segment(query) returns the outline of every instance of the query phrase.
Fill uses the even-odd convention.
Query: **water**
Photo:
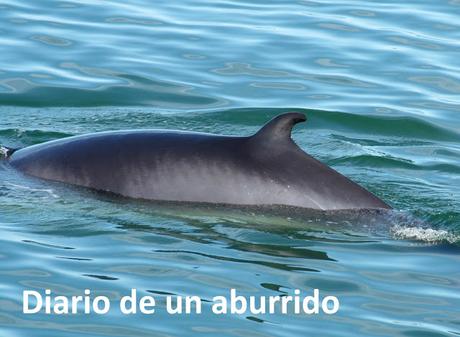
[[[271,116],[294,109],[307,113],[308,122],[295,128],[294,139],[306,151],[370,189],[398,210],[391,218],[367,218],[344,223],[291,215],[254,214],[249,211],[170,207],[133,202],[21,176],[3,163],[0,167],[0,336],[214,336],[458,336],[460,332],[460,191],[460,98],[460,3],[456,1],[393,2],[287,1],[252,2],[191,0],[178,2],[133,0],[124,2],[58,1],[23,2],[8,0],[0,2],[0,145],[25,146],[61,137],[96,131],[135,128],[166,128],[246,135],[255,131]],[[123,316],[115,310],[106,315],[22,315],[22,289],[47,289],[67,295],[81,294],[86,287],[115,301],[135,287],[143,295],[155,295],[163,309],[166,294],[197,295],[205,301],[234,289],[247,296],[292,294],[295,288],[309,293],[314,288],[340,299],[341,306],[337,315],[209,315],[209,301],[205,303],[203,315],[171,316],[160,310],[154,315]]]

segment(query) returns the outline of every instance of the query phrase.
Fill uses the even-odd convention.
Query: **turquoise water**
[[[72,2],[7,0],[0,3],[0,144],[20,147],[72,135],[105,130],[140,128],[167,128],[244,135],[254,132],[271,116],[293,109],[307,113],[308,122],[296,127],[293,137],[303,149],[374,192],[397,209],[393,216],[340,221],[299,215],[158,205],[129,201],[22,176],[2,162],[0,170],[0,336],[373,336],[460,336],[460,142],[460,3],[456,1],[391,2],[339,1],[180,1]],[[87,288],[116,302],[133,288],[156,297],[160,308],[156,314],[124,316],[114,309],[106,315],[23,315],[22,290],[29,289],[42,291],[48,287],[58,294],[79,295]],[[226,294],[231,287],[246,296],[293,294],[295,288],[309,293],[314,288],[339,298],[341,306],[337,315],[252,314],[217,316],[208,313],[212,296]],[[204,314],[172,316],[162,312],[167,294],[201,296]]]

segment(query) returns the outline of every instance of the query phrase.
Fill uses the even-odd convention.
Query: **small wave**
[[[340,158],[334,159],[328,162],[329,164],[333,165],[350,164],[348,165],[370,167],[403,169],[416,170],[437,171],[458,174],[460,174],[460,167],[452,164],[442,163],[420,165],[422,164],[417,164],[410,160],[402,158],[398,158],[391,156],[381,156],[369,155],[365,155],[345,156]]]
[[[460,139],[460,135],[455,131],[413,116],[402,116],[365,115],[341,112],[333,111],[324,111],[312,110],[307,113],[315,118],[311,118],[311,126],[318,128],[326,128],[343,131],[350,131],[368,134],[373,134],[397,137],[428,140],[457,141]]]
[[[439,229],[426,228],[418,227],[407,227],[399,225],[394,225],[390,230],[392,236],[396,239],[410,239],[417,240],[429,243],[439,243],[441,242],[456,243],[460,242],[460,235],[457,235],[445,230]]]
[[[408,160],[401,158],[397,158],[389,156],[360,155],[354,156],[347,156],[335,159],[329,162],[334,165],[341,164],[348,164],[370,166],[381,167],[379,168],[386,167],[403,168],[412,169],[416,169],[419,167]]]
[[[198,116],[215,122],[217,121],[225,123],[238,124],[244,123],[249,126],[258,126],[263,123],[269,118],[284,112],[295,111],[302,112],[307,115],[308,126],[299,126],[300,128],[317,129],[328,129],[337,132],[352,133],[355,135],[378,135],[388,137],[396,137],[399,139],[409,140],[438,141],[460,141],[460,135],[455,129],[451,129],[428,121],[419,117],[399,115],[386,116],[382,115],[365,115],[346,112],[319,110],[299,108],[237,108],[239,109],[217,110]],[[194,118],[199,117],[195,115]]]
[[[47,130],[28,130],[17,128],[10,128],[6,129],[0,129],[0,140],[3,145],[12,146],[18,146],[31,145],[51,140],[56,139],[72,136],[73,134],[62,132],[53,131]]]
[[[3,84],[10,92],[0,92],[0,101],[3,106],[30,107],[88,107],[111,106],[142,106],[147,107],[151,106],[171,108],[193,107],[198,108],[214,108],[225,104],[225,100],[191,93],[194,87],[127,74],[112,73],[112,78],[117,82],[111,84],[99,83],[97,87],[58,86],[53,84],[39,84],[23,78],[12,78],[3,80]]]

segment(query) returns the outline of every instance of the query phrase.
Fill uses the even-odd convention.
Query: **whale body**
[[[161,201],[190,202],[239,205],[272,205],[291,206],[319,210],[368,209],[391,208],[386,203],[356,183],[304,152],[290,137],[294,124],[307,120],[304,114],[292,112],[276,116],[252,136],[227,136],[189,132],[158,130],[112,131],[69,137],[23,148],[9,155],[8,162],[16,169],[28,175],[114,193],[127,197]]]

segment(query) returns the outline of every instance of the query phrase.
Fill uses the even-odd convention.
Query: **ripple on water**
[[[69,40],[63,39],[64,38],[59,38],[54,36],[44,35],[33,35],[31,38],[32,40],[40,42],[45,44],[48,45],[60,47],[66,47],[71,45],[73,43]]]
[[[451,336],[459,334],[459,235],[460,231],[459,162],[460,141],[458,113],[460,105],[458,0],[397,3],[373,2],[270,1],[261,3],[237,1],[148,2],[143,0],[122,2],[50,1],[21,2],[12,0],[0,5],[0,45],[0,145],[20,147],[82,133],[129,128],[167,128],[249,136],[272,116],[295,109],[308,115],[308,123],[296,126],[292,137],[302,148],[355,180],[399,209],[386,216],[343,219],[308,218],[292,211],[279,215],[232,210],[190,209],[131,202],[22,176],[4,162],[0,162],[0,335],[69,336],[189,336],[218,334],[228,336],[299,336],[303,335],[358,336]],[[115,304],[134,287],[142,294],[158,297],[157,314],[124,316],[113,310],[106,316],[88,315],[67,316],[22,315],[20,292],[24,289],[42,290],[48,288],[61,295],[77,295],[87,288],[95,294],[108,296]],[[342,303],[339,315],[230,315],[223,317],[208,314],[212,296],[226,294],[231,286],[244,295],[289,295],[297,288],[307,292],[316,286],[327,295],[337,295]],[[198,295],[203,301],[204,314],[173,316],[164,313],[165,295]]]

